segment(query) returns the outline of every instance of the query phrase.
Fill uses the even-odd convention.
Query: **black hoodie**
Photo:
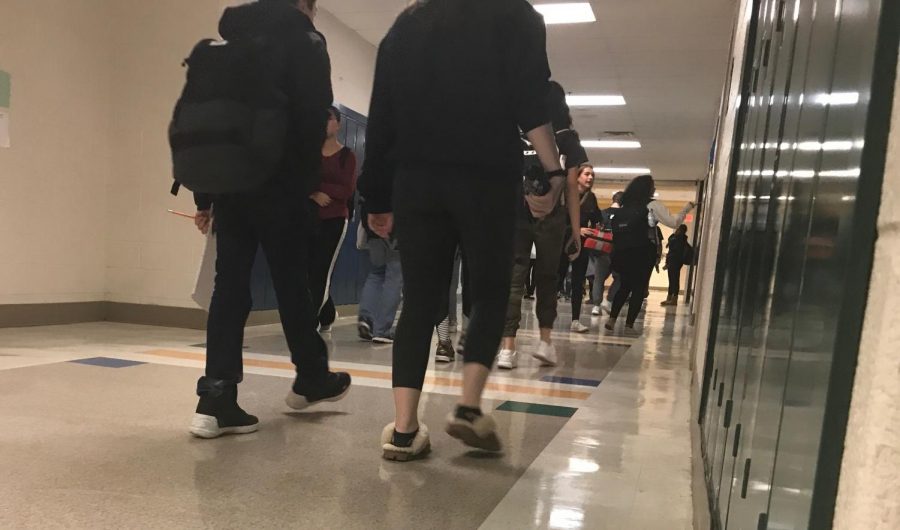
[[[266,67],[278,81],[288,100],[289,121],[284,166],[278,178],[284,182],[288,190],[306,197],[318,188],[321,147],[325,139],[329,107],[333,101],[330,61],[324,36],[318,32],[309,18],[299,10],[285,2],[264,0],[226,9],[219,23],[220,36],[226,40],[236,40],[264,34],[271,42],[270,51],[266,56]],[[202,209],[208,208],[209,198],[195,197],[198,207]]]

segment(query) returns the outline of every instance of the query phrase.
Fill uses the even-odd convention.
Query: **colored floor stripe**
[[[490,382],[485,386],[488,390],[512,393],[529,394],[539,396],[585,400],[592,394],[588,392],[548,388],[536,388],[514,384],[498,382]],[[198,361],[202,362],[206,359],[204,354],[170,350],[152,350],[142,353],[159,357]],[[248,366],[294,371],[293,363],[249,358],[244,358],[243,364]],[[392,379],[391,373],[349,368],[341,369],[354,377],[387,380]],[[427,376],[425,380],[426,385],[431,384],[439,386],[460,388],[464,385],[461,380],[438,376]]]
[[[539,415],[569,418],[573,416],[578,409],[577,408],[549,405],[527,403],[511,401],[506,401],[495,409],[501,411],[516,412]]]
[[[601,384],[601,381],[589,379],[581,379],[568,377],[554,376],[549,375],[541,378],[541,381],[555,383],[584,386],[597,387]]]
[[[93,358],[81,359],[70,361],[72,363],[110,368],[122,368],[146,364],[148,363],[113,358],[101,357],[97,357]]]

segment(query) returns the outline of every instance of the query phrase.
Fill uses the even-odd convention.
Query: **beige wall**
[[[0,68],[13,74],[12,149],[0,149],[0,304],[43,303],[107,300],[121,302],[191,307],[190,295],[203,242],[187,221],[165,213],[168,208],[190,211],[193,205],[187,193],[175,199],[168,194],[171,174],[165,131],[174,103],[185,78],[180,63],[198,39],[215,35],[221,8],[238,2],[230,0],[74,0],[47,2],[0,0]],[[376,49],[324,10],[316,23],[329,40],[336,101],[367,114]]]
[[[884,181],[875,257],[854,385],[837,502],[834,528],[840,530],[894,530],[900,527],[900,350],[900,315],[898,303],[900,299],[900,77],[898,77],[895,93],[891,135]]]
[[[189,211],[194,207],[188,193],[174,199],[168,193],[172,175],[165,130],[185,76],[180,63],[200,38],[217,36],[217,23],[223,7],[240,2],[229,0],[74,0],[43,2],[25,0],[0,0],[0,68],[13,73],[13,148],[0,152],[0,304],[68,302],[97,300],[188,307],[203,241],[187,220],[167,214],[167,208]],[[324,10],[316,22],[329,41],[336,101],[367,114],[374,68],[375,48]]]
[[[112,115],[108,102],[112,98],[110,29],[101,0],[38,2],[26,0],[0,0],[0,69],[12,73],[12,148],[0,150],[0,304],[12,304],[103,300],[104,292],[106,182],[111,172],[110,122]]]

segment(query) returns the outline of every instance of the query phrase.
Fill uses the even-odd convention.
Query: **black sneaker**
[[[449,363],[455,361],[455,352],[453,346],[451,342],[440,342],[437,347],[435,357],[436,362],[443,363]]]
[[[317,384],[302,383],[297,379],[286,399],[286,404],[291,408],[297,410],[303,410],[311,406],[325,402],[336,402],[341,400],[349,393],[352,381],[349,373],[339,372],[331,372],[326,377],[325,381]]]
[[[359,320],[358,325],[358,333],[360,340],[368,342],[372,341],[373,337],[371,324],[365,320]]]
[[[245,412],[237,403],[237,386],[233,384],[227,384],[223,381],[214,381],[202,378],[198,386],[198,393],[200,399],[190,426],[190,432],[196,437],[206,439],[213,439],[228,434],[246,434],[256,432],[258,428],[258,418]]]

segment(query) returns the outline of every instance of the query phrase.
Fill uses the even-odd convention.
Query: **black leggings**
[[[340,246],[345,234],[347,222],[344,218],[321,220],[310,241],[310,254],[308,270],[310,294],[313,306],[317,310],[320,324],[328,325],[334,322],[334,305],[330,302],[329,289],[331,276]]]
[[[677,299],[680,293],[680,287],[681,275],[683,264],[679,263],[669,263],[667,265],[669,282],[668,297],[673,300]]]
[[[471,303],[471,316],[466,332],[465,363],[478,363],[491,369],[501,340],[510,290],[513,258],[513,244],[517,207],[521,200],[521,176],[499,174],[494,170],[475,171],[464,169],[430,167],[426,170],[401,170],[395,179],[394,194],[395,227],[404,277],[404,302],[395,337],[393,352],[393,386],[421,390],[430,356],[430,346],[434,328],[447,312],[447,299],[457,245],[462,248]]]
[[[614,319],[618,317],[626,302],[630,299],[626,323],[630,326],[634,324],[640,313],[648,289],[652,271],[657,259],[657,249],[651,245],[645,247],[617,250],[613,253],[612,262],[613,269],[619,273],[623,285],[614,298],[610,316]]]
[[[590,258],[589,253],[586,249],[582,249],[582,251],[578,258],[570,264],[572,268],[571,277],[571,298],[572,318],[573,322],[580,319],[581,315],[581,308],[583,303],[586,274]]]

